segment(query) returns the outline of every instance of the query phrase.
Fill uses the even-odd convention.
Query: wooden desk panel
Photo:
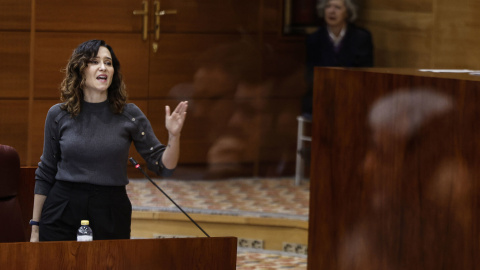
[[[478,264],[479,240],[478,196],[480,192],[478,181],[478,165],[480,161],[478,117],[480,113],[480,83],[474,78],[453,75],[449,78],[445,75],[435,76],[413,72],[398,74],[391,72],[375,72],[367,70],[353,70],[318,68],[315,72],[315,81],[310,204],[308,269],[472,269]],[[402,123],[394,121],[393,130],[386,129],[384,133],[375,132],[368,126],[368,116],[376,101],[402,89],[411,92],[426,88],[445,96],[453,102],[453,110],[427,121],[411,134],[394,140],[389,135]],[[392,109],[400,109],[400,103],[395,103]],[[378,143],[390,140],[388,147]]]
[[[103,240],[88,242],[74,242],[70,241],[58,242],[24,243],[12,243],[0,244],[0,263],[3,269],[124,269],[185,269],[234,270],[236,265],[236,237],[220,237],[218,238],[194,238],[172,239],[118,240]]]

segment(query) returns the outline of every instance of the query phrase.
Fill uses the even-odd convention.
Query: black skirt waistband
[[[57,180],[55,184],[68,188],[84,190],[91,191],[104,191],[121,192],[125,192],[126,190],[126,186],[112,186],[98,185],[87,183],[80,183],[67,181],[63,181]]]

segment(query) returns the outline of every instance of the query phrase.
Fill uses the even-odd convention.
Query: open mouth
[[[95,79],[102,81],[107,81],[107,78],[109,78],[105,75],[101,75],[99,76]]]

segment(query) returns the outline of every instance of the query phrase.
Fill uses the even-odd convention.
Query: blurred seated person
[[[372,67],[374,62],[373,57],[373,44],[370,32],[353,24],[357,16],[357,8],[352,0],[318,0],[317,8],[319,17],[324,19],[322,23],[317,30],[306,38],[306,77],[308,89],[302,101],[302,114],[307,117],[311,117],[312,112],[313,92],[313,71],[315,66],[330,67]]]

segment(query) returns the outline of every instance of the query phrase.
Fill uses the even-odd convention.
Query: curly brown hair
[[[123,81],[122,75],[120,71],[120,63],[113,50],[112,47],[102,40],[89,40],[79,45],[73,52],[65,69],[66,74],[60,86],[61,94],[62,108],[70,113],[73,118],[81,112],[81,102],[83,101],[84,97],[83,89],[85,85],[84,71],[91,59],[97,56],[100,47],[102,46],[108,49],[112,57],[114,72],[111,84],[108,89],[108,96],[107,98],[110,104],[110,109],[117,114],[122,113],[127,101],[126,87]]]

